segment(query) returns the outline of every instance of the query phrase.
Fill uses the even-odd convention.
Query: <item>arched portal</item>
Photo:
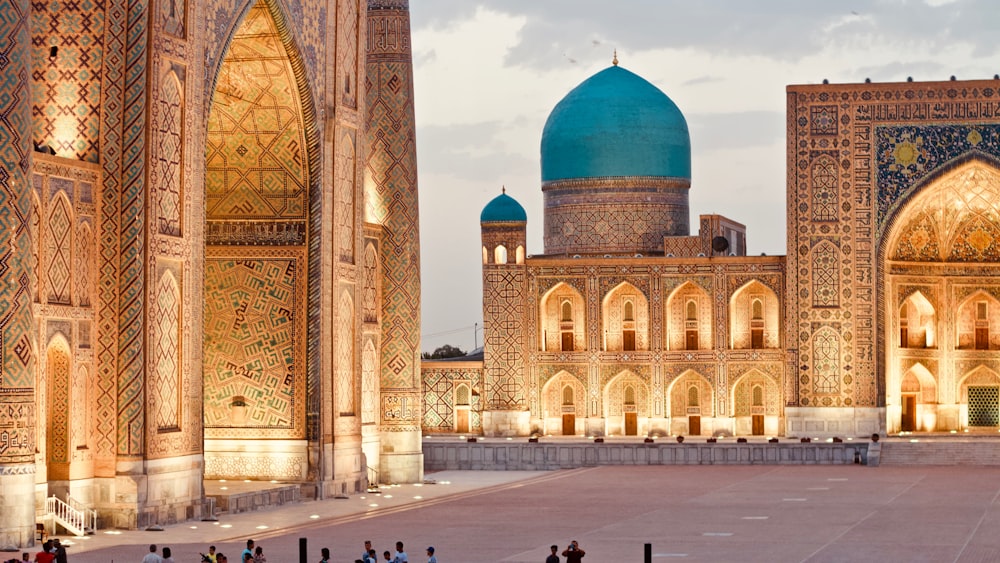
[[[959,384],[971,377],[964,366],[989,363],[1000,345],[1000,255],[1000,167],[982,157],[971,155],[924,182],[890,221],[882,251],[885,304],[881,313],[885,362],[887,431],[944,431],[993,427],[996,412],[992,405],[993,384]]]
[[[715,400],[713,386],[707,378],[699,373],[689,370],[679,376],[671,382],[668,389],[670,425],[672,434],[683,435],[699,435],[706,434],[711,435],[714,429],[714,413],[713,406]]]
[[[587,415],[585,395],[585,386],[577,376],[566,371],[561,371],[549,379],[542,387],[542,414],[544,422],[545,433],[552,435],[576,435],[581,433]]]
[[[648,430],[648,420],[650,412],[649,397],[649,387],[646,381],[631,371],[626,370],[613,377],[604,387],[602,404],[605,410],[604,415],[607,435],[625,435],[630,436],[646,434]]]
[[[236,464],[231,461],[243,452],[266,451],[269,439],[289,439],[288,458],[306,458],[306,404],[319,398],[306,395],[308,382],[307,331],[309,327],[309,279],[315,277],[317,259],[308,252],[319,218],[310,214],[311,204],[317,197],[318,163],[316,125],[303,67],[277,4],[260,0],[250,5],[230,40],[215,79],[207,130],[205,194],[204,341],[204,402],[206,477],[238,476],[265,479],[305,479],[308,466],[303,463]],[[335,407],[354,409],[352,390],[339,389],[342,399]]]

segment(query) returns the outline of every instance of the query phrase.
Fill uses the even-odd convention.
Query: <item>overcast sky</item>
[[[428,351],[447,343],[467,351],[482,343],[481,263],[479,213],[503,187],[527,209],[529,255],[543,252],[539,149],[542,127],[553,106],[576,85],[610,65],[615,48],[621,65],[659,87],[677,104],[687,119],[692,143],[691,226],[696,229],[699,214],[718,213],[747,225],[749,253],[785,254],[785,86],[791,84],[884,81],[968,79],[989,79],[1000,72],[1000,1],[952,1],[945,0],[868,2],[847,0],[820,2],[745,0],[720,1],[662,0],[410,0],[416,108],[422,279],[422,349]]]

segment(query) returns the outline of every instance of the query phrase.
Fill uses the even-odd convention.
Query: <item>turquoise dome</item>
[[[480,223],[497,222],[527,222],[527,217],[524,208],[514,199],[504,193],[502,193],[487,204],[481,213]]]
[[[618,66],[612,66],[594,75],[569,92],[552,110],[543,129],[541,145],[542,182],[567,179],[632,176],[672,177],[690,179],[690,139],[686,119],[673,101],[654,85],[637,75]]]

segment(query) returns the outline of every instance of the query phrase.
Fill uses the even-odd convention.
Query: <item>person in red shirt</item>
[[[580,548],[577,540],[572,540],[567,549],[562,552],[562,554],[566,559],[566,563],[581,563],[582,559],[585,555],[585,551]]]
[[[53,563],[55,559],[55,555],[52,552],[51,554],[52,544],[51,540],[47,540],[42,546],[42,551],[36,553],[34,561],[37,563]]]

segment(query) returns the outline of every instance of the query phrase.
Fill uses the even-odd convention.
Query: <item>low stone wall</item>
[[[548,470],[610,465],[763,465],[868,464],[868,442],[762,443],[706,443],[596,443],[590,442],[568,443],[463,442],[431,443],[425,441],[423,445],[425,470]]]

